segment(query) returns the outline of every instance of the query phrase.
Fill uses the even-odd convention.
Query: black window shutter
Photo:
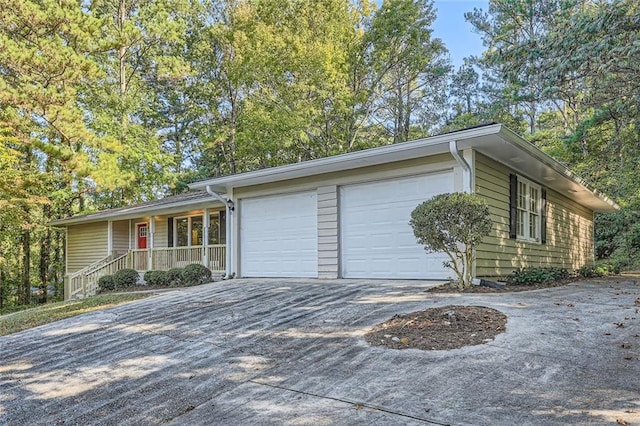
[[[546,202],[547,196],[546,189],[542,188],[541,191],[541,243],[546,245],[547,234],[546,230],[547,224]]]
[[[516,174],[510,174],[510,196],[509,203],[510,201],[509,218],[509,239],[516,239],[517,235],[517,198],[518,182]]]
[[[169,248],[173,247],[173,217],[169,217],[168,219],[167,226],[168,243],[167,245]]]

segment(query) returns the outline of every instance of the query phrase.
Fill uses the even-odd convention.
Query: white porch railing
[[[114,273],[119,270],[127,268],[127,259],[128,253],[108,261],[113,256],[109,256],[106,261],[102,260],[91,265],[76,272],[69,277],[70,285],[70,293],[69,298],[85,297],[96,293],[98,288],[98,281],[100,277]]]
[[[203,246],[192,246],[190,247],[158,248],[151,249],[152,264],[150,269],[157,270],[168,270],[177,267],[181,268],[194,263],[202,263],[203,259]]]
[[[216,272],[226,272],[226,245],[222,244],[218,244],[216,245],[209,245],[207,248],[207,253],[208,265],[206,265],[211,271]]]
[[[157,270],[167,270],[178,267],[183,267],[195,263],[202,263],[214,272],[224,272],[226,267],[225,262],[225,244],[218,244],[206,246],[207,259],[204,258],[205,250],[203,246],[176,247],[145,249],[134,249],[129,251],[129,267],[138,271]]]
[[[98,281],[100,277],[112,274],[122,269],[130,268],[141,272],[151,270],[167,270],[178,267],[184,267],[190,264],[198,263],[203,264],[216,273],[224,273],[226,268],[226,246],[222,244],[204,246],[143,249],[131,249],[128,253],[114,259],[113,256],[109,256],[69,275],[69,296],[65,295],[66,299],[84,297],[96,294],[98,287]]]

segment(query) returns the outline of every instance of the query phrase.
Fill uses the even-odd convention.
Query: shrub
[[[113,278],[116,288],[126,288],[135,286],[139,280],[139,276],[138,272],[132,269],[122,269],[113,274]]]
[[[100,277],[98,281],[99,292],[101,292],[115,290],[115,281],[113,275],[105,275],[101,277]]]
[[[168,284],[167,273],[164,271],[157,271],[151,270],[153,271],[147,271],[144,275],[144,279],[148,286],[167,286]]]
[[[182,276],[183,269],[181,268],[173,268],[165,272],[165,274],[168,287],[169,286],[175,287],[180,286],[182,285],[183,279],[183,274]]]
[[[212,273],[208,268],[203,265],[199,264],[190,264],[185,267],[182,272],[183,285],[187,286],[191,286],[200,285],[211,281]]]
[[[594,265],[586,265],[576,270],[576,274],[580,277],[585,278],[589,278],[600,277],[619,274],[621,271],[622,263],[613,261],[611,262],[604,262],[598,263]]]
[[[507,282],[512,285],[527,285],[552,282],[565,279],[569,277],[569,271],[563,268],[549,267],[528,267],[526,268],[520,268],[512,272],[507,278]]]
[[[449,256],[450,261],[445,262],[444,266],[453,270],[458,278],[459,287],[463,288],[471,285],[472,264],[475,257],[475,248],[491,231],[492,223],[488,206],[482,199],[475,195],[464,193],[454,193],[437,195],[417,206],[411,213],[410,225],[418,242],[423,245],[427,252],[444,252]]]

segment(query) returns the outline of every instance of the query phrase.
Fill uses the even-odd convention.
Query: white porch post
[[[149,241],[148,258],[148,270],[153,270],[153,251],[154,245],[155,223],[155,216],[150,216],[148,227],[148,237]]]
[[[108,256],[112,255],[113,249],[113,224],[112,220],[108,220],[107,225],[107,240],[108,238],[107,245],[107,256]]]
[[[203,250],[202,261],[204,266],[209,267],[208,249],[207,249],[209,237],[210,216],[210,212],[209,208],[205,208],[203,215],[204,215],[203,220],[203,235],[202,242]]]
[[[236,205],[231,209],[227,203],[226,208],[226,216],[225,257],[226,257],[225,262],[226,277],[231,278],[233,271],[233,246],[234,240],[233,215]],[[233,196],[233,189],[229,188],[227,192],[227,198],[235,203]]]

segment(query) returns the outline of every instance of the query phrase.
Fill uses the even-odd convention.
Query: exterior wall
[[[476,169],[475,192],[485,198],[489,205],[494,226],[490,236],[486,238],[477,250],[476,275],[480,277],[494,277],[505,276],[520,267],[559,267],[571,270],[593,262],[594,251],[593,228],[593,212],[555,191],[547,189],[547,238],[545,244],[518,241],[509,238],[509,174],[513,172],[506,166],[476,152]]]
[[[463,171],[450,154],[442,154],[426,157],[372,166],[361,167],[357,169],[300,178],[282,182],[278,182],[239,188],[234,188],[233,197],[235,201],[245,198],[303,191],[316,190],[318,197],[318,278],[337,278],[340,270],[339,259],[339,229],[338,206],[339,202],[338,191],[339,187],[344,185],[411,176],[447,170],[454,170],[454,187],[460,192],[463,188]],[[242,272],[239,267],[240,263],[240,244],[236,244],[233,248],[233,254],[232,271],[242,276]],[[240,241],[239,236],[240,223],[238,219],[239,215],[237,210],[234,215],[232,232],[236,241]]]
[[[168,247],[168,220],[169,216],[163,216],[154,216],[154,241],[153,239],[154,248],[164,248]]]
[[[338,187],[335,185],[319,187],[317,191],[318,215],[318,278],[323,278],[334,279],[338,277],[338,241],[339,237],[338,228]]]
[[[129,249],[129,220],[123,220],[119,221],[112,221],[112,250],[114,254],[119,255],[125,254]]]
[[[108,224],[106,220],[102,222],[74,225],[67,226],[67,251],[66,258],[67,274],[72,273],[104,258],[108,255],[107,249]]]
[[[169,215],[161,215],[153,216],[154,220],[154,225],[153,238],[154,248],[168,248],[168,222],[169,218],[203,215],[204,210],[200,209],[201,210],[194,210],[176,213]],[[150,223],[151,219],[147,216],[133,219],[131,219],[131,228],[129,237],[132,249],[136,247],[136,223],[144,223],[142,222]],[[215,209],[210,209],[210,213],[220,210],[219,208]]]

